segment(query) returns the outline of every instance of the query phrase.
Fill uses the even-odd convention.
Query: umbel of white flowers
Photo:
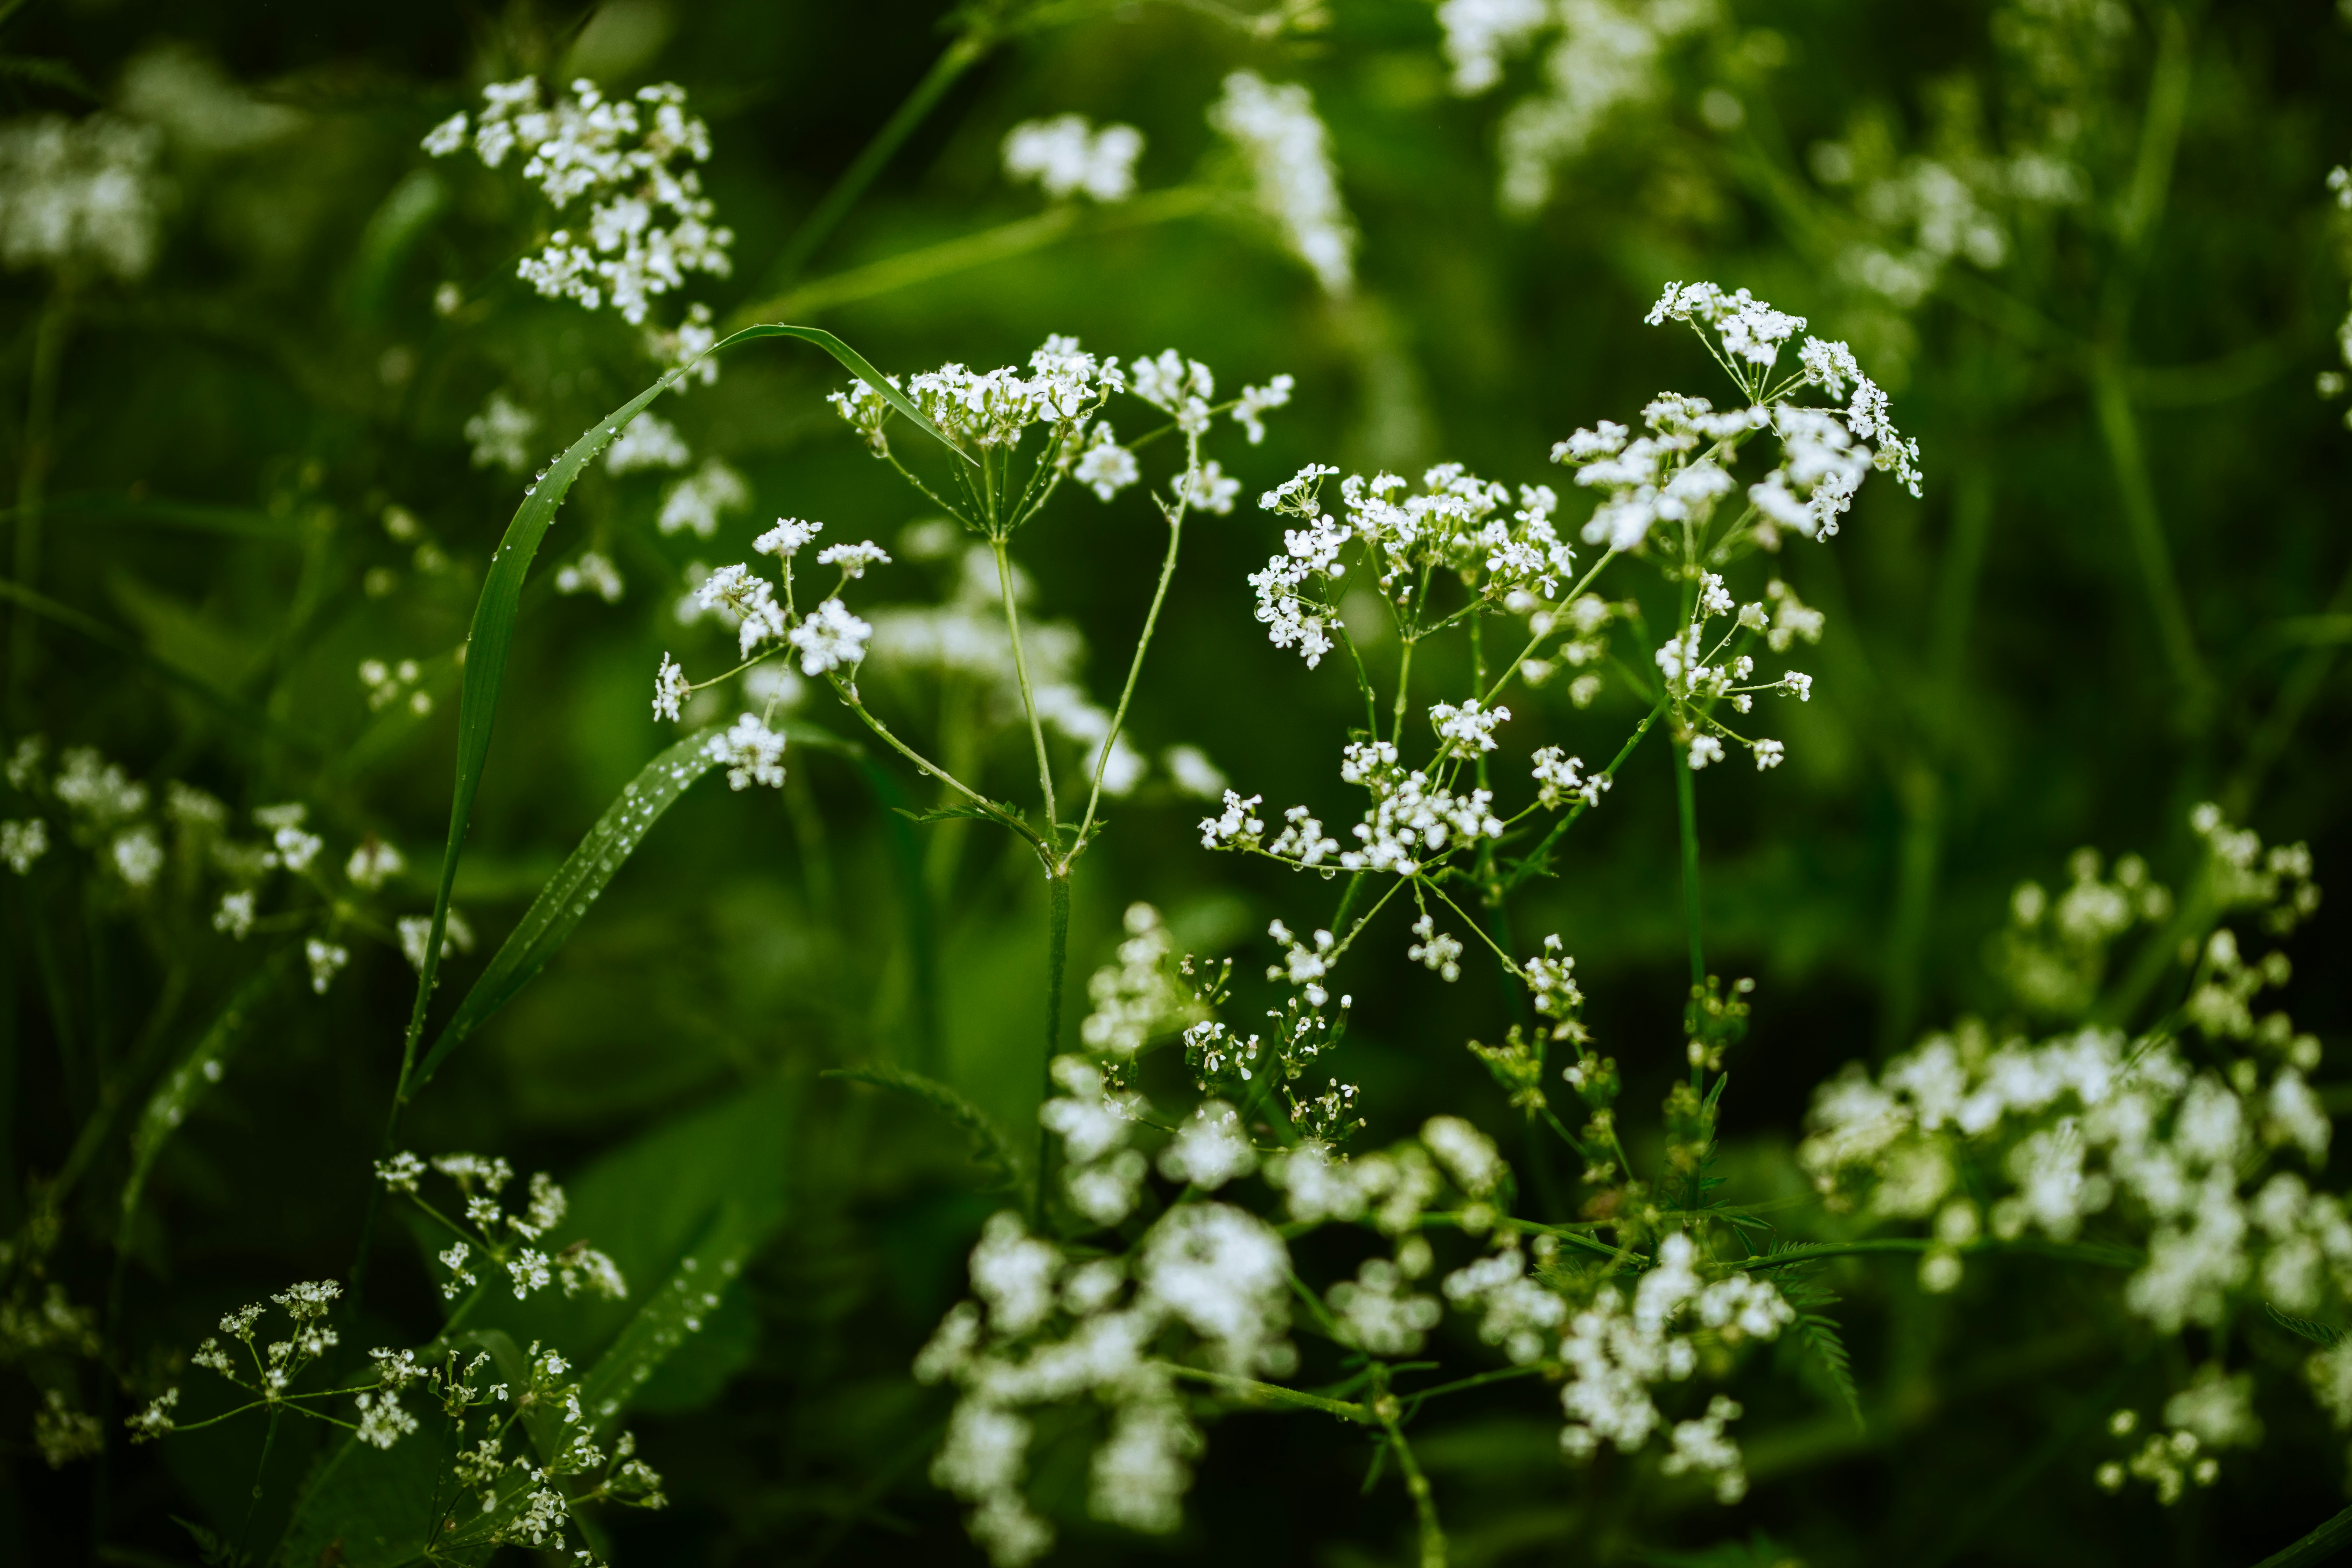
[[[730,268],[731,229],[714,224],[715,210],[693,166],[709,159],[711,143],[706,122],[687,113],[685,89],[669,83],[647,86],[629,100],[606,100],[593,81],[575,79],[569,95],[544,104],[537,78],[486,86],[483,107],[477,117],[460,111],[435,127],[422,143],[428,154],[442,158],[470,146],[487,167],[497,168],[518,148],[526,155],[522,175],[538,186],[558,215],[585,198],[585,224],[554,229],[538,254],[521,260],[517,273],[545,297],[572,299],[592,310],[609,301],[632,326],[643,323],[652,300],[680,287],[691,271],[724,278]]]

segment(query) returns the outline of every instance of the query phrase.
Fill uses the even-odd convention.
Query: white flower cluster
[[[1560,1394],[1568,1422],[1561,1431],[1561,1450],[1572,1459],[1589,1458],[1605,1439],[1625,1453],[1640,1448],[1665,1422],[1650,1392],[1659,1384],[1687,1379],[1698,1365],[1697,1334],[1727,1341],[1774,1339],[1797,1313],[1770,1282],[1735,1273],[1706,1283],[1695,1268],[1696,1247],[1687,1235],[1677,1231],[1660,1243],[1655,1267],[1642,1276],[1629,1302],[1614,1286],[1603,1285],[1570,1323],[1559,1353],[1571,1375]],[[1739,1451],[1724,1433],[1725,1423],[1738,1414],[1738,1405],[1717,1395],[1704,1418],[1674,1426],[1668,1472],[1694,1470],[1712,1476],[1718,1500],[1728,1504],[1744,1495],[1747,1484]]]
[[[300,943],[312,991],[322,995],[351,960],[351,950],[333,938],[346,928],[351,894],[373,894],[405,867],[398,848],[371,835],[354,847],[343,869],[348,890],[333,887],[324,836],[308,830],[309,806],[298,801],[268,805],[252,811],[256,838],[237,838],[226,804],[203,790],[173,779],[157,793],[90,747],[68,748],[49,772],[46,741],[27,735],[10,751],[4,771],[10,789],[27,799],[53,801],[61,834],[42,816],[0,821],[0,857],[16,875],[27,875],[61,837],[86,849],[120,892],[141,903],[201,893],[207,881],[223,888],[208,919],[212,930],[241,942],[262,920],[261,893],[273,874],[281,870],[320,895],[317,902],[267,918],[278,929],[318,924]],[[452,910],[452,931],[464,932],[462,917]],[[377,669],[386,683],[394,673]]]
[[[1406,479],[1392,474],[1349,477],[1341,485],[1345,521],[1324,511],[1320,500],[1321,480],[1339,470],[1313,464],[1260,499],[1261,509],[1299,520],[1301,526],[1285,531],[1285,551],[1247,579],[1257,596],[1256,616],[1276,647],[1297,647],[1311,669],[1336,646],[1330,633],[1337,619],[1328,601],[1333,585],[1348,570],[1339,556],[1349,542],[1360,544],[1381,588],[1408,610],[1413,583],[1425,573],[1453,572],[1482,596],[1523,611],[1557,596],[1573,566],[1573,552],[1550,524],[1559,499],[1547,486],[1522,487],[1514,509],[1510,492],[1449,462],[1425,471],[1421,494],[1405,496]]]
[[[125,284],[142,279],[154,261],[159,224],[157,161],[161,139],[152,128],[100,112],[77,121],[51,115],[0,125],[0,264],[12,271],[41,267],[60,274],[104,273]]]
[[[1115,963],[1099,967],[1089,980],[1088,994],[1094,1007],[1081,1026],[1080,1037],[1089,1049],[1115,1060],[1131,1059],[1153,1038],[1188,1027],[1205,1015],[1194,993],[1171,967],[1174,942],[1157,910],[1146,903],[1130,904],[1122,920],[1127,938],[1118,947]]]
[[[1011,1212],[992,1217],[971,1259],[974,1300],[953,1308],[915,1363],[924,1382],[952,1381],[962,1394],[932,1469],[933,1479],[971,1505],[971,1531],[1001,1568],[1034,1562],[1052,1544],[1053,1528],[1031,1508],[1021,1489],[1032,1426],[1023,1408],[1089,1397],[1108,1411],[1108,1429],[1090,1465],[1089,1510],[1098,1519],[1152,1533],[1174,1530],[1202,1442],[1176,1395],[1168,1361],[1195,1356],[1233,1375],[1284,1374],[1297,1363],[1286,1338],[1289,1258],[1279,1235],[1246,1211],[1217,1202],[1175,1205],[1150,1226],[1131,1256],[1074,1260],[1052,1241],[1030,1236]]]
[[[629,100],[606,100],[593,81],[574,80],[569,95],[546,105],[536,78],[485,87],[485,107],[471,121],[462,110],[434,128],[422,143],[433,157],[447,156],[470,145],[485,165],[496,169],[517,148],[528,156],[522,173],[559,213],[583,197],[589,205],[584,230],[556,229],[539,255],[523,259],[518,274],[547,298],[572,298],[593,311],[609,301],[632,326],[643,323],[652,300],[681,287],[689,272],[727,276],[732,231],[711,224],[715,210],[692,166],[709,160],[711,142],[706,123],[686,112],[684,90],[673,84],[648,85]]]
[[[1084,116],[1072,113],[1019,123],[1006,135],[1002,148],[1005,175],[1016,182],[1035,182],[1048,196],[1057,200],[1081,194],[1100,204],[1125,202],[1135,191],[1134,166],[1145,144],[1142,133],[1132,125],[1111,123],[1094,130]]]
[[[1856,226],[1869,237],[1848,245],[1837,260],[1845,279],[1902,310],[1913,309],[1933,290],[1956,258],[1987,271],[2004,266],[2012,242],[2001,209],[2016,214],[2080,204],[2091,193],[2088,176],[2058,146],[2032,147],[2006,157],[1984,153],[1907,157],[1890,168],[1867,172],[1858,168],[1854,146],[1835,141],[1815,143],[1808,153],[1811,172],[1823,186],[1850,188]]]
[[[530,1178],[520,1210],[507,1211],[498,1195],[513,1180],[513,1170],[503,1158],[458,1153],[423,1158],[404,1150],[377,1163],[374,1173],[389,1193],[409,1196],[430,1216],[457,1237],[456,1242],[438,1256],[448,1273],[441,1287],[445,1298],[453,1300],[480,1281],[471,1270],[476,1247],[483,1252],[487,1272],[506,1271],[518,1300],[559,1280],[567,1298],[584,1289],[612,1300],[625,1298],[626,1283],[612,1258],[579,1240],[551,1254],[538,1245],[562,1222],[568,1210],[568,1195],[544,1171]],[[420,1185],[429,1169],[454,1183],[463,1202],[459,1219],[451,1219],[421,1199]]]
[[[1309,868],[1329,864],[1349,871],[1370,870],[1409,878],[1420,875],[1453,852],[1503,835],[1505,823],[1492,809],[1492,791],[1475,788],[1459,793],[1425,770],[1402,767],[1396,746],[1387,742],[1350,742],[1344,751],[1339,774],[1344,782],[1363,787],[1371,798],[1363,818],[1349,829],[1361,847],[1342,850],[1338,840],[1322,836],[1322,824],[1299,805],[1286,814],[1286,829],[1270,842],[1264,838],[1265,823],[1255,814],[1262,797],[1243,798],[1230,789],[1224,792],[1223,814],[1199,821],[1202,847],[1248,850]]]
[[[1930,1038],[1872,1075],[1856,1065],[1817,1091],[1799,1160],[1830,1200],[1874,1220],[1929,1222],[1934,1244],[1921,1260],[1922,1284],[1940,1291],[1958,1285],[1969,1248],[2033,1233],[2072,1243],[2092,1224],[2145,1251],[2122,1288],[2122,1303],[2165,1335],[2221,1321],[2250,1292],[2287,1313],[2339,1316],[2352,1298],[2352,1218],[2337,1195],[2315,1191],[2292,1163],[2318,1167],[2332,1143],[2332,1121],[2305,1076],[2319,1064],[2320,1045],[2277,1011],[2257,1015],[2255,998],[2289,978],[2284,954],[2249,961],[2226,926],[2204,941],[2179,1016],[2204,1040],[2200,1050],[2164,1032],[2137,1037],[2094,1026],[2040,1041],[1995,1038],[1977,1023]],[[2036,921],[2099,944],[2138,918],[2148,899],[2142,877],[2100,881],[2095,857],[2077,857],[2077,880],[2063,912],[2032,911]],[[2166,1436],[2129,1469],[2174,1496],[2199,1445],[2221,1446],[2197,1418],[2168,1412],[2168,1420],[2198,1435],[2184,1447]],[[2262,862],[2259,842],[2210,814],[2215,867]],[[2335,1363],[2315,1356],[2310,1373],[2322,1403],[2352,1426],[2352,1396],[2334,1394]],[[2286,881],[2238,901],[2292,910],[2305,882]],[[2074,991],[2067,999],[2086,1010],[2092,996]]]
[[[1675,44],[1706,29],[1719,15],[1715,0],[1445,0],[1437,7],[1454,91],[1466,96],[1488,91],[1501,80],[1505,60],[1532,47],[1545,34],[1556,34],[1539,72],[1543,88],[1513,105],[1503,120],[1501,199],[1507,211],[1531,214],[1551,197],[1557,169],[1581,154],[1612,120],[1664,95],[1665,56]]]
[[[1289,248],[1312,270],[1328,294],[1343,295],[1351,289],[1357,234],[1339,191],[1327,132],[1303,84],[1271,84],[1246,68],[1226,77],[1223,96],[1209,110],[1210,124],[1235,145],[1249,166],[1258,205],[1281,231]]]

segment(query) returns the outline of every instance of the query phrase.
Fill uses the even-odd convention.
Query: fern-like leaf
[[[2341,1331],[2319,1322],[2284,1312],[2274,1305],[2265,1301],[2265,1310],[2273,1321],[2287,1331],[2326,1349],[2333,1349],[2342,1342],[2345,1336]]]
[[[1012,1141],[991,1117],[956,1089],[919,1073],[887,1064],[871,1063],[851,1068],[824,1070],[819,1077],[863,1083],[904,1093],[933,1108],[962,1128],[972,1139],[971,1159],[990,1173],[992,1188],[1024,1191],[1029,1183],[1025,1166]]]
[[[1866,1429],[1857,1386],[1852,1372],[1850,1355],[1835,1321],[1821,1313],[1806,1312],[1799,1314],[1794,1328],[1801,1344],[1815,1358],[1832,1387],[1853,1417],[1858,1429]]]

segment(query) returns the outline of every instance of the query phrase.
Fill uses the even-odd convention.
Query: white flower
[[[1074,479],[1093,489],[1098,499],[1107,501],[1140,478],[1139,467],[1132,452],[1117,444],[1111,426],[1098,421],[1089,434],[1089,443],[1071,471]]]
[[[657,673],[652,705],[655,718],[677,721],[680,716],[680,703],[691,689],[683,669],[666,651]]]
[[[1003,153],[1005,174],[1014,181],[1036,181],[1047,195],[1057,199],[1081,193],[1102,204],[1124,202],[1134,193],[1134,166],[1145,142],[1141,132],[1130,125],[1112,123],[1092,132],[1083,115],[1065,114],[1048,120],[1028,121],[1015,126],[1003,140]]]
[[[164,850],[153,829],[143,824],[125,830],[115,837],[109,847],[109,860],[125,884],[133,889],[143,889],[152,885],[162,868],[165,858]],[[311,838],[310,842],[314,847],[319,841]]]
[[[32,867],[47,850],[49,844],[47,824],[39,817],[0,822],[0,856],[16,874],[22,876],[28,874]]]
[[[861,579],[868,566],[890,563],[892,557],[884,550],[870,540],[855,544],[836,544],[821,551],[815,558],[819,564],[835,564],[839,566],[845,578],[852,580]]]
[[[1702,733],[1693,737],[1688,746],[1687,763],[1692,772],[1700,771],[1713,763],[1721,761],[1725,753],[1720,741],[1712,734]]]
[[[1226,787],[1226,777],[1200,748],[1186,743],[1169,747],[1162,754],[1161,760],[1172,783],[1181,793],[1205,799],[1218,799]]]
[[[688,530],[702,539],[714,535],[722,513],[749,505],[751,492],[740,475],[715,458],[708,458],[696,473],[674,484],[666,494],[656,525],[664,535]]]
[[[355,1435],[357,1440],[381,1449],[390,1449],[403,1436],[417,1430],[418,1420],[401,1407],[395,1395],[390,1389],[361,1393],[356,1399],[359,1416]]]
[[[1142,1245],[1139,1279],[1154,1298],[1209,1342],[1212,1359],[1237,1375],[1285,1371],[1295,1363],[1295,1353],[1281,1337],[1287,1325],[1289,1258],[1279,1234],[1248,1212],[1215,1202],[1173,1205],[1147,1233]]]
[[[1255,1169],[1255,1155],[1233,1107],[1221,1100],[1203,1101],[1192,1117],[1181,1125],[1173,1141],[1160,1152],[1160,1168],[1170,1180],[1182,1182],[1209,1192]]]
[[[555,592],[565,596],[592,592],[607,604],[618,604],[624,595],[625,584],[613,562],[600,552],[589,551],[558,569],[554,581]]]
[[[1461,971],[1459,960],[1465,949],[1462,941],[1449,933],[1440,933],[1435,930],[1433,917],[1424,911],[1411,930],[1420,940],[1408,949],[1408,958],[1440,974],[1448,983],[1458,981]]]
[[[1450,752],[1470,754],[1490,752],[1497,748],[1493,733],[1496,727],[1512,717],[1507,708],[1484,709],[1475,697],[1459,707],[1440,702],[1430,709],[1430,718],[1442,741],[1441,754]]]
[[[1196,471],[1177,477],[1171,487],[1175,498],[1190,506],[1221,516],[1231,514],[1242,488],[1240,480],[1226,475],[1216,459],[1207,459]]]
[[[1581,773],[1581,758],[1565,756],[1560,747],[1546,747],[1535,752],[1531,760],[1533,775],[1538,784],[1539,803],[1548,809],[1555,809],[1573,799],[1589,807],[1597,805],[1600,795],[1614,783],[1607,773],[1589,775]]]
[[[404,856],[391,843],[371,837],[354,849],[346,865],[345,875],[354,886],[372,891],[381,887],[389,879],[401,873],[405,868]]]
[[[706,610],[717,610],[736,620],[740,655],[747,657],[761,643],[785,636],[785,620],[782,607],[775,603],[771,583],[751,573],[748,566],[738,563],[711,572],[695,589],[696,605]],[[660,686],[657,677],[657,704]]]
[[[1760,772],[1779,766],[1784,759],[1785,750],[1781,742],[1769,739],[1760,739],[1754,743],[1752,750],[1757,767]]]
[[[431,935],[431,919],[425,916],[401,917],[396,922],[396,931],[403,952],[413,968],[422,973]],[[446,913],[440,954],[445,959],[454,952],[471,952],[476,942],[470,927],[457,910],[451,908]]]
[[[37,267],[61,272],[92,268],[124,282],[136,282],[147,273],[154,259],[159,223],[157,162],[161,139],[152,128],[100,112],[76,121],[47,114],[0,127],[0,265],[14,272]]]
[[[1255,446],[1262,442],[1265,429],[1260,416],[1266,409],[1285,406],[1290,402],[1295,383],[1293,375],[1279,373],[1263,386],[1244,386],[1232,411],[1233,418],[1244,426],[1250,445]]]
[[[823,530],[824,524],[794,519],[779,518],[774,526],[759,536],[753,545],[755,552],[775,555],[780,559],[788,559],[812,541]]]
[[[350,956],[348,949],[316,937],[306,939],[305,953],[313,992],[324,995],[337,972],[348,963]]]
[[[642,412],[630,421],[606,448],[604,464],[614,476],[648,468],[684,468],[691,459],[691,452],[674,426],[649,410]]]
[[[1283,232],[1290,248],[1312,269],[1328,293],[1343,296],[1353,286],[1352,258],[1357,235],[1339,192],[1326,131],[1306,87],[1294,83],[1271,86],[1252,70],[1239,70],[1225,78],[1223,97],[1209,110],[1210,124],[1234,142],[1250,165],[1258,205]]]
[[[518,474],[531,467],[532,458],[527,443],[538,428],[538,417],[513,403],[503,391],[494,391],[481,411],[466,421],[463,433],[472,446],[472,464],[478,468],[499,468]]]
[[[682,285],[686,272],[728,275],[732,231],[710,224],[714,210],[690,164],[707,161],[711,149],[708,126],[685,113],[685,93],[672,83],[641,88],[633,100],[605,100],[593,82],[575,80],[570,97],[543,107],[535,78],[485,87],[486,104],[469,131],[472,146],[486,165],[496,169],[518,145],[530,155],[522,172],[559,212],[583,195],[590,200],[583,244],[568,229],[556,229],[541,255],[522,260],[518,274],[547,297],[570,297],[593,310],[609,300],[632,325],[643,321],[650,300]],[[466,119],[459,115],[435,127],[423,144],[436,158],[456,153],[470,140]]]
[[[1422,1128],[1421,1138],[1459,1188],[1474,1197],[1490,1194],[1507,1171],[1494,1142],[1472,1124],[1460,1117],[1442,1116],[1430,1119]]]
[[[873,630],[872,626],[849,612],[839,597],[828,597],[788,635],[790,642],[800,651],[803,673],[813,677],[845,666],[853,668],[862,660]]]
[[[231,936],[233,940],[241,941],[249,933],[256,916],[257,895],[249,889],[225,893],[212,919],[213,929]]]
[[[782,788],[786,778],[782,762],[787,738],[768,729],[758,716],[744,712],[728,731],[712,737],[704,746],[705,753],[728,767],[730,788],[740,792],[756,784]]]

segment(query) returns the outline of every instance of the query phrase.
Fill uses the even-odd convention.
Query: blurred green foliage
[[[2082,844],[2185,865],[2193,803],[2217,797],[2273,839],[2308,839],[2324,881],[2352,858],[2352,701],[2335,656],[2352,614],[2341,406],[2312,377],[2336,362],[2346,230],[2326,172],[2352,150],[2352,32],[2326,7],[1736,0],[1662,63],[1664,90],[1609,118],[1525,216],[1497,204],[1496,123],[1537,68],[1525,59],[1486,97],[1455,97],[1425,0],[1336,0],[1327,26],[1261,38],[1214,5],[855,6],[656,1],[484,10],[28,5],[0,22],[13,113],[87,111],[167,44],[281,116],[248,139],[164,119],[163,250],[144,281],[0,284],[0,431],[47,495],[37,577],[10,606],[7,735],[94,746],[158,788],[178,778],[251,808],[299,798],[338,855],[380,835],[405,854],[386,910],[429,907],[455,744],[458,648],[520,481],[471,465],[463,426],[494,391],[526,402],[548,451],[645,384],[638,335],[607,316],[539,299],[511,276],[536,219],[520,186],[468,162],[431,163],[423,133],[484,83],[536,73],[688,87],[718,149],[707,185],[738,236],[720,321],[814,320],[892,371],[1017,362],[1049,331],[1125,356],[1174,345],[1235,384],[1295,374],[1299,394],[1234,468],[1250,495],[1312,459],[1411,471],[1453,458],[1511,483],[1574,426],[1709,386],[1691,341],[1640,324],[1667,279],[1743,286],[1854,342],[1927,454],[1926,501],[1867,489],[1834,548],[1782,564],[1831,628],[1770,775],[1708,774],[1701,791],[1713,965],[1759,981],[1718,1170],[1803,1233],[1790,1156],[1810,1089],[1843,1064],[2002,1004],[1985,961],[2011,889]],[[823,1071],[869,1062],[942,1079],[1006,1127],[1031,1125],[1044,891],[1032,859],[978,824],[910,825],[919,782],[848,749],[796,742],[783,800],[689,790],[614,879],[542,975],[460,1050],[409,1112],[412,1147],[499,1152],[569,1182],[583,1232],[657,1284],[725,1213],[750,1261],[698,1336],[662,1363],[635,1398],[647,1458],[670,1479],[667,1511],[607,1521],[623,1563],[977,1560],[925,1474],[947,1406],[908,1376],[995,1194],[938,1108]],[[398,1068],[413,973],[390,941],[350,936],[350,969],[322,998],[285,979],[209,1047],[223,1063],[118,1226],[131,1112],[240,990],[278,934],[232,943],[172,889],[134,900],[61,845],[30,876],[0,878],[0,1219],[56,1215],[44,1268],[99,1304],[106,1372],[48,1363],[0,1387],[0,1557],[15,1562],[193,1561],[175,1516],[245,1542],[286,1534],[288,1563],[382,1559],[360,1548],[361,1525],[291,1500],[320,1456],[257,1427],[49,1471],[25,1441],[47,1378],[113,1426],[168,1377],[163,1352],[288,1279],[343,1276]],[[1987,1264],[1950,1300],[1849,1259],[1825,1274],[1843,1299],[1863,1421],[1815,1370],[1742,1391],[1753,1489],[1733,1509],[1561,1466],[1543,1400],[1466,1401],[1415,1430],[1461,1562],[2250,1563],[2340,1507],[2340,1444],[2284,1408],[2261,1460],[2164,1513],[2085,1483],[2158,1344],[2120,1360],[2105,1309],[2062,1271],[2031,1258]],[[727,651],[672,614],[682,568],[736,557],[780,511],[889,542],[920,519],[821,398],[843,379],[824,356],[792,343],[734,352],[716,385],[665,405],[751,481],[754,503],[708,543],[653,528],[658,484],[592,473],[568,502],[530,584],[455,900],[488,940],[447,963],[438,1021],[621,787],[667,742],[645,695],[656,659]],[[1202,109],[1242,65],[1312,87],[1361,234],[1359,288],[1333,300],[1234,203],[1162,203],[1041,223],[998,171],[1003,131],[1023,118],[1075,110],[1141,127],[1147,194],[1229,181]],[[1265,645],[1243,577],[1276,531],[1248,506],[1200,519],[1131,721],[1140,747],[1201,743],[1246,791],[1334,802],[1331,755],[1356,700]],[[1410,1514],[1392,1487],[1359,1497],[1370,1451],[1330,1424],[1237,1415],[1217,1425],[1185,1530],[1166,1542],[1087,1523],[1077,1451],[1040,1447],[1042,1500],[1064,1506],[1062,1560],[1399,1561]],[[1520,931],[1559,931],[1633,1089],[1653,1099],[1678,1067],[1684,946],[1664,747],[1622,783],[1514,910]],[[1183,942],[1255,970],[1264,923],[1301,917],[1297,882],[1200,851],[1194,802],[1150,784],[1117,805],[1077,889],[1070,1006],[1129,900],[1159,904]],[[1414,984],[1401,936],[1359,983],[1349,1069],[1363,1085],[1372,1137],[1458,1107],[1498,1130],[1510,1120],[1461,1044],[1508,1023],[1510,1002],[1482,969],[1454,988]],[[1909,300],[1856,279],[1855,249],[1907,222],[1867,190],[1932,158],[2012,159],[2063,135],[2080,198],[1996,212],[1998,265],[1958,255]],[[1110,690],[1150,592],[1161,535],[1142,498],[1064,504],[1019,538],[1039,614],[1075,624]],[[421,1342],[439,1321],[420,1233],[376,1229],[358,1344]],[[944,50],[964,49],[942,93],[839,224],[793,261],[794,234]],[[2345,920],[2334,909],[2297,935],[2289,1005],[2340,1069],[2348,1016]],[[1618,690],[1521,715],[1529,742],[1605,754],[1641,710]],[[519,1342],[561,1331],[584,1356],[625,1332],[626,1308],[483,1315]],[[352,678],[363,659],[415,659],[431,712],[380,708]],[[550,591],[583,548],[610,555],[629,589],[618,606]],[[877,571],[876,599],[935,600],[950,569],[910,560]],[[934,697],[881,668],[867,684],[883,711],[924,723]],[[1011,792],[1027,763],[1017,731],[991,735],[979,771]],[[44,353],[59,364],[45,438],[35,386]],[[851,726],[813,703],[800,717],[846,738]]]

